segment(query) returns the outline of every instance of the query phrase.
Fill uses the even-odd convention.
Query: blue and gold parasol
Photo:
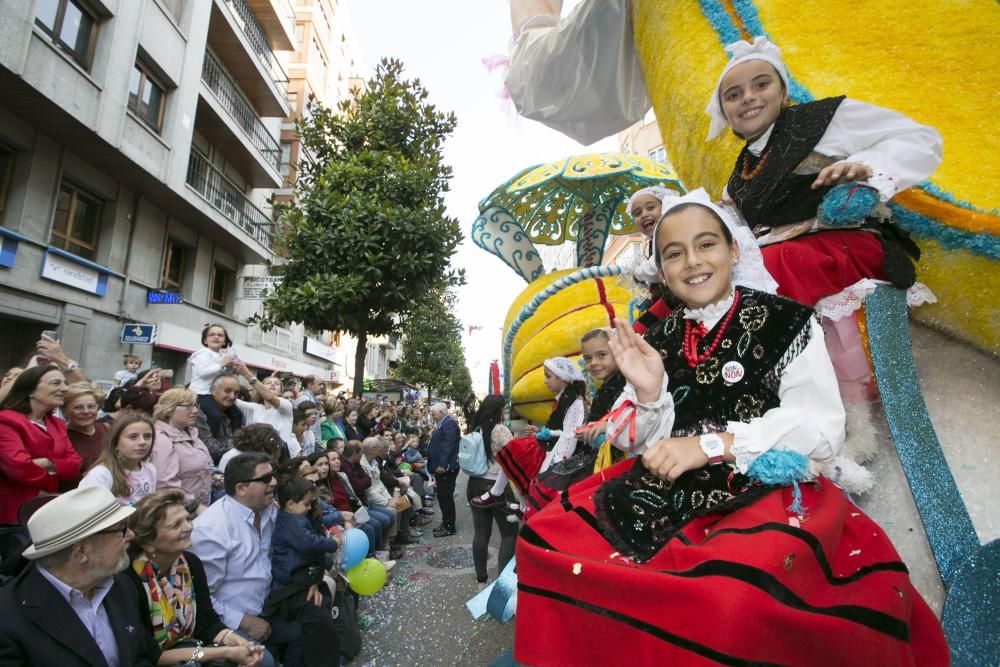
[[[600,153],[574,156],[558,161],[529,167],[498,187],[479,203],[480,214],[472,226],[472,239],[479,247],[499,257],[527,281],[531,282],[545,272],[534,244],[556,245],[575,240],[577,244],[577,265],[583,267],[601,264],[605,243],[609,234],[628,234],[637,231],[625,207],[634,190],[658,184],[684,193],[677,175],[669,165],[646,158],[618,153]]]

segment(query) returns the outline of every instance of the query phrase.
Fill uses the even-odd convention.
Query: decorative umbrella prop
[[[478,246],[500,258],[529,284],[543,274],[544,269],[534,244],[559,245],[567,241],[577,241],[577,267],[592,267],[601,263],[608,234],[628,234],[636,231],[625,205],[634,190],[658,184],[684,193],[677,175],[669,165],[646,158],[616,153],[575,155],[559,161],[529,167],[498,187],[479,203],[480,214],[472,226],[472,239]]]

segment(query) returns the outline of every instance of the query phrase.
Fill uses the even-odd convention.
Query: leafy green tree
[[[455,307],[455,295],[449,291],[440,289],[429,292],[419,300],[413,313],[402,328],[402,356],[393,373],[394,377],[410,384],[426,386],[433,396],[443,396],[460,402],[465,400],[472,389],[471,378],[466,363],[461,343],[461,324],[453,314]]]
[[[361,393],[368,336],[393,334],[412,313],[415,301],[438,286],[462,284],[463,274],[450,268],[450,259],[462,238],[458,221],[446,216],[442,193],[447,192],[451,169],[443,163],[442,143],[457,125],[454,114],[440,112],[427,101],[428,93],[418,80],[404,80],[400,61],[382,60],[364,91],[355,98],[341,103],[335,112],[311,100],[309,115],[298,123],[298,131],[308,158],[300,160],[294,200],[281,211],[275,250],[285,258],[270,270],[285,279],[265,298],[262,311],[253,319],[265,329],[294,322],[303,323],[307,329],[348,331],[358,339],[353,392]]]

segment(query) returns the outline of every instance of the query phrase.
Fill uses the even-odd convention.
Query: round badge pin
[[[722,372],[722,376],[725,381],[731,384],[741,381],[745,374],[745,370],[742,364],[736,361],[729,361],[723,367]]]

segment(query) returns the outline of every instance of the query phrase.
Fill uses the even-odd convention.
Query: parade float
[[[914,237],[922,252],[917,275],[937,295],[937,302],[908,312],[905,293],[882,285],[873,291],[855,315],[881,398],[887,429],[899,461],[861,505],[879,507],[898,500],[898,489],[911,498],[890,510],[899,525],[892,540],[907,542],[902,530],[924,533],[899,548],[911,567],[936,570],[937,601],[955,664],[995,664],[1000,655],[1000,540],[980,541],[955,478],[973,473],[950,468],[930,420],[910,349],[909,316],[992,354],[1000,353],[1000,213],[996,206],[996,174],[1000,165],[1000,139],[983,128],[996,110],[1000,78],[1000,58],[992,45],[1000,29],[1000,7],[984,0],[954,6],[950,4],[822,3],[808,8],[783,0],[681,0],[585,1],[566,17],[559,18],[560,1],[513,0],[511,9],[515,32],[511,60],[535,58],[526,69],[543,81],[545,68],[592,92],[568,105],[550,104],[531,116],[587,144],[640,121],[652,103],[674,172],[661,180],[677,190],[701,185],[718,195],[740,148],[736,137],[703,143],[708,123],[703,104],[727,58],[724,45],[763,34],[781,44],[792,81],[788,92],[793,103],[841,94],[897,110],[940,131],[944,139],[944,162],[932,178],[900,194],[890,204],[895,219]],[[547,355],[573,356],[580,333],[622,314],[632,315],[633,295],[617,267],[600,266],[600,250],[609,234],[628,230],[610,223],[610,199],[574,208],[518,188],[518,182],[563,178],[572,160],[527,169],[484,200],[472,234],[478,245],[501,258],[530,284],[509,309],[503,337],[504,389],[514,410],[537,422],[550,398],[533,373]],[[575,239],[579,269],[544,275],[533,242],[560,243]],[[535,48],[519,36],[534,30],[559,32],[562,46]],[[517,105],[540,91],[507,78]],[[562,227],[536,223],[540,212],[561,214]]]

